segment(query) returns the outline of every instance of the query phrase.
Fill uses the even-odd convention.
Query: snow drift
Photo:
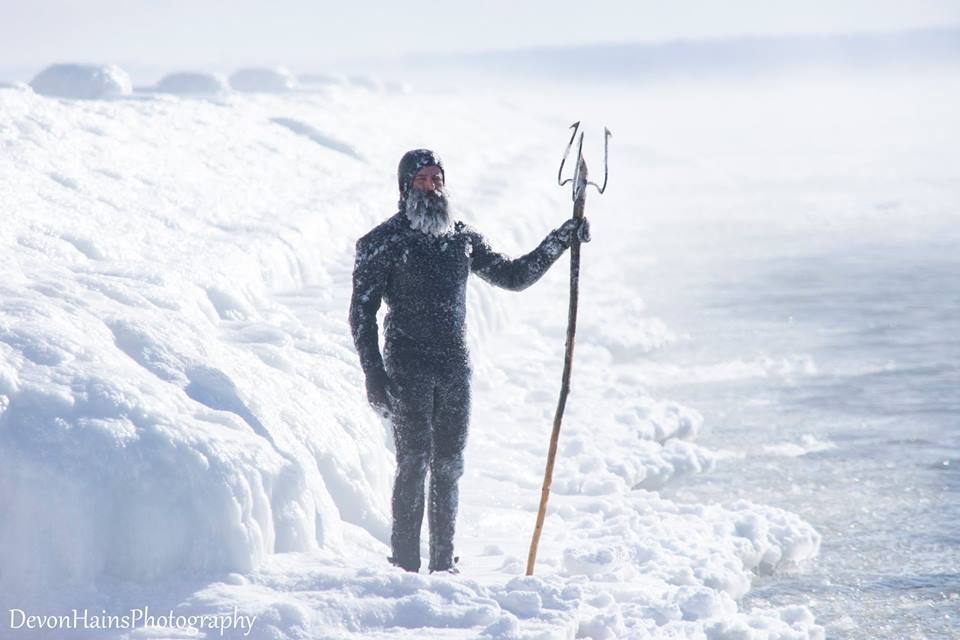
[[[228,82],[222,75],[197,72],[179,72],[164,76],[153,89],[157,92],[175,94],[214,94],[219,94],[229,90]]]
[[[230,86],[237,91],[264,93],[284,93],[296,88],[296,77],[283,67],[275,68],[253,68],[241,69],[233,73],[229,79]]]
[[[93,108],[73,108],[18,91],[5,98],[3,130],[11,151],[4,159],[4,190],[19,184],[3,243],[17,258],[6,270],[0,344],[3,350],[0,494],[4,496],[0,529],[1,593],[52,583],[86,584],[103,575],[143,581],[189,572],[250,570],[268,552],[340,547],[342,520],[360,523],[382,538],[386,525],[382,494],[389,482],[389,460],[382,444],[382,432],[350,390],[357,383],[354,358],[341,336],[310,332],[295,323],[283,329],[269,322],[268,291],[302,283],[301,263],[282,235],[300,235],[257,219],[266,214],[248,198],[258,191],[252,174],[245,197],[227,175],[236,166],[202,167],[242,121],[183,142],[200,182],[167,184],[158,198],[156,164],[135,161],[144,153],[179,164],[183,158],[162,132],[195,116],[212,123],[221,117],[216,107],[198,103],[167,120],[159,105],[135,125],[123,124]],[[89,155],[62,154],[62,136],[93,135],[102,142]],[[243,163],[271,174],[252,147]],[[196,207],[211,189],[222,196],[221,205]],[[149,137],[132,150],[123,140],[133,132]],[[289,182],[285,167],[275,166],[278,185]],[[269,139],[274,126],[264,117],[258,127]],[[43,198],[53,198],[56,220],[52,223]],[[10,139],[11,125],[20,122],[22,133]],[[300,143],[295,138],[286,144],[294,156]],[[229,203],[234,213],[225,218],[219,207]],[[313,363],[295,375],[297,361]],[[209,243],[213,237],[232,238],[225,244]]]
[[[97,99],[126,95],[132,92],[131,79],[125,71],[114,65],[57,64],[46,68],[30,81],[30,86],[38,93],[47,96],[80,99]]]
[[[343,86],[349,82],[345,76],[333,73],[327,73],[313,72],[311,73],[302,73],[297,76],[298,81],[302,84],[308,86]]]

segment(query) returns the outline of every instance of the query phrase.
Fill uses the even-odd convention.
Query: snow
[[[763,446],[763,451],[769,455],[778,456],[796,457],[818,452],[825,451],[836,448],[836,444],[831,442],[821,440],[811,434],[804,434],[800,439],[800,443],[788,442]]]
[[[114,65],[56,64],[46,68],[30,81],[30,86],[38,93],[46,96],[79,99],[97,99],[115,97],[130,94],[132,89],[130,76],[120,68]]]
[[[179,72],[165,75],[156,85],[153,90],[161,93],[217,95],[229,90],[229,86],[226,79],[222,75],[198,72]]]
[[[356,74],[348,77],[347,80],[353,86],[366,89],[373,92],[379,92],[384,89],[384,85],[381,80],[373,76]]]
[[[394,212],[396,162],[403,151],[426,143],[444,151],[452,197],[496,247],[515,254],[532,247],[567,215],[570,195],[551,186],[562,128],[491,96],[374,93],[361,86],[345,86],[336,94],[268,94],[291,86],[284,74],[247,71],[230,77],[233,88],[264,95],[225,94],[217,103],[166,96],[103,103],[55,101],[27,91],[0,91],[0,187],[8,214],[0,239],[6,255],[0,305],[0,606],[36,610],[174,608],[179,616],[239,613],[255,617],[254,638],[657,638],[823,638],[823,631],[803,604],[743,611],[739,603],[756,576],[787,571],[817,556],[821,536],[797,515],[758,503],[683,504],[658,492],[688,474],[709,473],[723,453],[696,444],[704,419],[695,408],[654,394],[649,384],[660,373],[677,377],[806,375],[807,361],[746,360],[705,371],[683,369],[658,356],[665,346],[684,339],[637,299],[604,262],[604,215],[615,226],[618,213],[595,197],[594,242],[584,248],[584,304],[572,393],[535,577],[523,576],[558,383],[566,309],[566,270],[560,265],[532,289],[517,295],[470,282],[468,323],[475,370],[475,405],[457,538],[463,572],[460,576],[406,574],[387,565],[392,464],[388,428],[368,409],[346,319],[355,239]],[[411,125],[424,120],[437,126],[426,142]],[[101,636],[139,638],[164,632],[155,628]],[[808,453],[828,445],[815,439],[796,444]],[[531,179],[514,193],[518,165]],[[780,445],[770,455],[800,455]]]
[[[282,93],[290,91],[296,87],[296,78],[289,70],[284,67],[274,68],[246,68],[238,70],[229,76],[230,87],[238,91],[260,93]]]
[[[271,120],[273,122],[320,145],[339,152],[358,160],[364,160],[359,153],[352,145],[339,140],[332,136],[322,132],[310,125],[301,121],[295,119],[278,117]]]
[[[303,85],[324,86],[342,86],[348,83],[347,77],[334,73],[324,73],[314,72],[312,73],[302,73],[297,76],[298,81]]]

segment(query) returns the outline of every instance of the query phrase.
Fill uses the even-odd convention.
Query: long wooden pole
[[[528,556],[526,575],[533,576],[539,541],[541,536],[552,479],[559,437],[566,401],[569,393],[577,319],[580,261],[580,240],[575,232],[570,247],[570,290],[565,355],[560,392],[554,419],[537,518]],[[575,218],[582,219],[584,214],[587,174],[586,164],[581,157],[578,185],[579,193],[574,203],[573,214]]]

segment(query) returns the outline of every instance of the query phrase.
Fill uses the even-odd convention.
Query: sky
[[[645,42],[758,35],[891,31],[927,27],[960,26],[960,3],[956,0],[722,0],[593,0],[589,5],[581,0],[489,0],[397,3],[354,0],[17,0],[0,0],[0,68],[39,69],[53,62],[115,63],[127,66],[173,66],[214,70],[245,64],[286,64],[302,66],[317,62],[418,53],[468,52],[584,44]]]

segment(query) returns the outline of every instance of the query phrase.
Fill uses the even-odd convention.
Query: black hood
[[[402,202],[412,184],[414,178],[419,170],[425,167],[434,165],[439,167],[444,174],[445,180],[445,174],[442,162],[436,153],[428,149],[416,149],[407,152],[400,161],[398,168],[398,185]]]

